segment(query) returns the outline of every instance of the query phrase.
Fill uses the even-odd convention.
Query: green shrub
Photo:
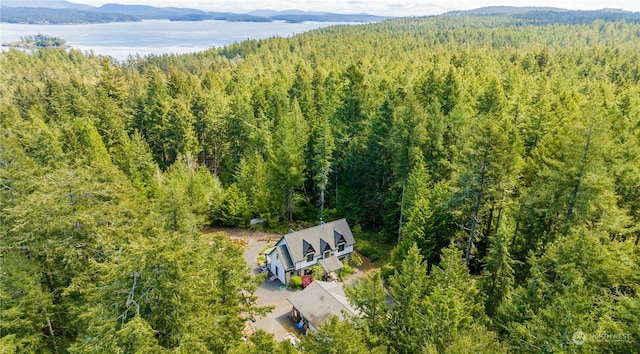
[[[358,248],[360,253],[367,257],[368,258],[373,262],[377,262],[378,261],[382,258],[380,252],[380,250],[372,246],[368,243],[366,243],[366,244],[359,247]]]
[[[324,274],[324,269],[318,263],[311,268],[311,273],[313,280],[323,280]]]
[[[355,271],[356,270],[349,265],[348,264],[344,264],[343,268],[339,271],[339,278],[342,280],[349,275],[353,274]]]
[[[348,264],[355,267],[360,266],[364,263],[363,262],[360,256],[357,252],[352,252],[348,259]]]
[[[290,287],[292,288],[301,289],[302,287],[302,280],[301,276],[300,276],[294,275],[296,276],[292,276],[290,280]]]
[[[356,225],[352,227],[352,232],[353,236],[357,239],[361,239],[364,238],[365,235],[360,224],[356,224]]]

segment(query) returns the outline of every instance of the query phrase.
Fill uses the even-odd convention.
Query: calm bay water
[[[249,39],[262,39],[274,36],[286,37],[318,28],[334,25],[339,23],[317,22],[294,23],[276,22],[260,22],[188,21],[147,20],[140,22],[133,22],[98,24],[66,25],[48,25],[0,24],[0,43],[19,41],[21,36],[40,34],[63,38],[72,48],[84,51],[92,51],[96,54],[109,55],[123,62],[128,56],[170,53],[179,54],[202,51],[214,47],[219,47]]]

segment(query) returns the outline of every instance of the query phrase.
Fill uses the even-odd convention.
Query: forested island
[[[99,7],[70,3],[72,2],[61,1],[60,8],[47,8],[47,2],[43,2],[37,7],[22,7],[21,2],[9,1],[4,1],[0,13],[0,22],[19,24],[78,24],[120,22],[133,22],[147,20],[196,21],[215,20],[233,22],[260,22],[283,21],[297,23],[309,21],[324,22],[375,22],[383,20],[388,17],[365,14],[341,14],[324,12],[320,13],[311,13],[295,10],[278,12],[266,10],[257,12],[261,14],[206,11],[188,8],[164,7],[157,7],[142,5],[105,4]]]
[[[67,48],[69,47],[67,43],[64,39],[41,34],[33,35],[21,36],[20,41],[14,42],[2,43],[2,46],[8,47],[25,48]]]
[[[443,353],[638,352],[640,340],[640,23],[608,17],[555,22],[504,12],[485,14],[466,13],[390,20],[366,25],[328,27],[292,37],[248,41],[199,53],[135,58],[123,62],[74,50],[5,51],[0,56],[0,352],[261,353]],[[261,227],[280,232],[345,217],[357,238],[356,250],[375,262],[379,270],[346,291],[361,317],[329,321],[303,339],[298,349],[261,331],[249,337],[242,334],[246,320],[270,310],[257,305],[254,291],[262,278],[251,278],[239,247],[220,234],[201,235],[206,225],[247,227],[252,217],[266,220]]]

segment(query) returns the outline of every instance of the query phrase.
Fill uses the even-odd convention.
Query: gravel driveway
[[[269,333],[272,333],[277,341],[282,341],[284,335],[289,332],[293,332],[297,335],[289,318],[288,314],[292,307],[286,299],[297,291],[289,289],[281,290],[282,283],[278,280],[272,282],[265,280],[258,288],[255,293],[258,306],[275,306],[275,308],[263,318],[258,318],[251,324],[254,329],[261,329]],[[246,260],[249,265],[253,275],[260,274],[260,269],[255,261],[261,250],[268,246],[273,246],[277,241],[279,237],[271,238],[255,238],[250,236],[246,238],[247,246],[243,254]]]
[[[254,330],[261,329],[269,333],[273,334],[277,341],[284,341],[283,335],[292,332],[299,337],[297,332],[288,317],[288,314],[291,309],[291,304],[287,301],[287,297],[291,296],[296,291],[288,289],[281,290],[282,283],[278,280],[272,282],[265,280],[258,288],[255,293],[258,306],[275,306],[274,310],[270,311],[264,318],[257,318],[255,322],[248,322],[248,325]],[[222,232],[234,242],[244,248],[243,255],[250,269],[252,275],[258,275],[261,271],[256,261],[260,253],[264,248],[273,246],[280,239],[281,235],[272,233],[235,228],[208,227],[202,232],[205,234],[209,233]]]

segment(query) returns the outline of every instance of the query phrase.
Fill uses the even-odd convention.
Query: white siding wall
[[[271,273],[275,275],[276,273],[276,268],[278,268],[278,279],[284,283],[284,273],[285,273],[282,265],[279,259],[276,258],[277,250],[274,250],[269,256],[270,260],[269,269]]]
[[[298,270],[313,266],[313,265],[317,264],[317,260],[322,257],[316,253],[313,261],[309,262],[306,261],[306,258],[302,261],[295,264],[295,269]]]
[[[337,249],[336,252],[334,254],[339,258],[349,254],[352,252],[353,252],[353,245],[351,245],[345,247],[343,252],[337,252]]]
[[[269,270],[272,274],[276,274],[276,266],[278,269],[278,278],[282,283],[286,285],[287,283],[286,277],[286,273],[281,261],[275,256],[279,253],[277,248],[284,244],[284,239],[282,239],[276,244],[276,248],[269,256]]]
[[[298,270],[304,269],[312,266],[318,263],[318,260],[322,258],[324,254],[320,254],[316,253],[313,261],[311,262],[307,262],[306,259],[302,261],[295,264],[295,269]],[[345,256],[353,252],[353,245],[349,246],[346,246],[343,252],[338,252],[337,249],[332,251],[331,254],[336,256],[340,258],[341,257]]]

